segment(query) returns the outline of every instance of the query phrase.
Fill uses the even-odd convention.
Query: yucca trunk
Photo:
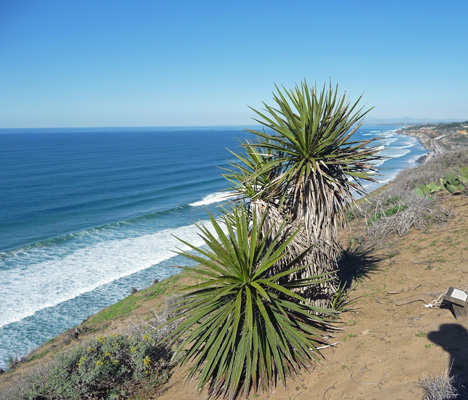
[[[275,265],[271,272],[278,273],[284,271],[285,266],[289,264],[300,254],[309,249],[301,261],[301,265],[306,265],[303,269],[283,278],[284,282],[312,277],[337,270],[337,262],[340,252],[340,248],[336,241],[336,227],[328,221],[322,220],[321,224],[327,236],[318,234],[313,228],[308,231],[305,226],[303,216],[291,214],[286,206],[280,208],[274,205],[267,205],[264,201],[257,200],[250,203],[251,212],[263,217],[267,213],[262,231],[263,235],[270,235],[273,239],[281,230],[283,236],[287,236],[289,232],[300,230],[286,248],[285,257]],[[317,284],[313,286],[303,287],[296,289],[315,306],[322,308],[329,308],[332,304],[338,285],[336,275],[329,275],[329,280]]]
[[[341,249],[337,240],[337,226],[344,203],[342,195],[343,187],[335,182],[331,183],[324,180],[321,174],[312,170],[309,175],[303,178],[294,188],[294,194],[291,198],[289,208],[292,220],[303,225],[303,245],[314,245],[309,253],[307,261],[310,265],[299,273],[305,278],[318,273],[329,273],[338,270],[338,260],[341,254]],[[310,287],[303,295],[322,307],[328,307],[332,305],[338,284],[338,280],[335,274],[334,279],[320,284],[318,288]]]

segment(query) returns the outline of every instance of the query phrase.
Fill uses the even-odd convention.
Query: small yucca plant
[[[309,366],[317,356],[316,343],[323,342],[320,333],[329,327],[323,316],[332,312],[317,308],[290,289],[317,284],[327,278],[321,275],[281,285],[281,278],[302,268],[300,264],[303,254],[292,261],[285,272],[274,273],[274,267],[282,258],[294,235],[279,243],[280,236],[261,235],[264,219],[258,219],[255,211],[250,219],[242,206],[235,205],[231,216],[225,215],[221,218],[225,228],[210,214],[211,224],[216,236],[203,224],[198,225],[207,249],[198,248],[184,242],[199,254],[180,252],[186,257],[199,263],[196,268],[187,268],[200,283],[187,287],[186,292],[179,304],[179,316],[180,324],[171,336],[172,341],[178,343],[175,357],[182,356],[182,363],[193,361],[189,369],[187,378],[197,378],[199,391],[207,388],[209,397],[223,397],[232,399],[260,388],[264,390],[279,379],[285,382],[288,375],[294,374],[299,368]]]
[[[269,140],[260,140],[254,144],[252,141],[240,142],[244,148],[245,152],[241,154],[235,153],[229,150],[237,160],[230,163],[230,168],[221,168],[228,172],[223,175],[228,181],[233,191],[238,194],[238,198],[254,201],[265,200],[281,197],[281,193],[278,187],[273,184],[273,180],[279,175],[281,169],[265,168],[274,156],[270,151],[261,144],[269,144]],[[258,172],[263,170],[263,173]]]

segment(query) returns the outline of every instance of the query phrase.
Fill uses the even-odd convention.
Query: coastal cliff
[[[416,125],[403,128],[397,131],[398,133],[415,137],[419,140],[424,147],[434,154],[438,153],[442,153],[448,150],[454,150],[468,146],[468,121],[463,122]],[[430,153],[429,160],[432,156]]]

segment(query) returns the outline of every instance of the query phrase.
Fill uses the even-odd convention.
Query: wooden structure
[[[468,294],[462,290],[450,287],[447,292],[445,296],[444,300],[449,303],[452,307],[453,312],[456,319],[460,317],[466,317],[468,314]]]

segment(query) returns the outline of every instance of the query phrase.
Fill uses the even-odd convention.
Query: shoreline
[[[423,164],[430,160],[432,157],[433,152],[426,153],[428,154],[423,155],[416,160],[416,164],[418,165]]]
[[[402,129],[398,129],[395,133],[416,138],[421,145],[428,151],[427,154],[423,155],[416,160],[417,165],[426,163],[428,161],[433,157],[435,153],[433,149],[430,148],[428,141],[430,141],[429,137],[423,134],[420,135],[416,134],[412,134]]]
[[[436,126],[416,126],[399,129],[395,132],[404,135],[414,137],[419,140],[420,144],[429,152],[421,161],[423,164],[439,154],[442,154],[450,150],[465,149],[468,147],[468,133],[460,128],[447,127],[443,123]]]

